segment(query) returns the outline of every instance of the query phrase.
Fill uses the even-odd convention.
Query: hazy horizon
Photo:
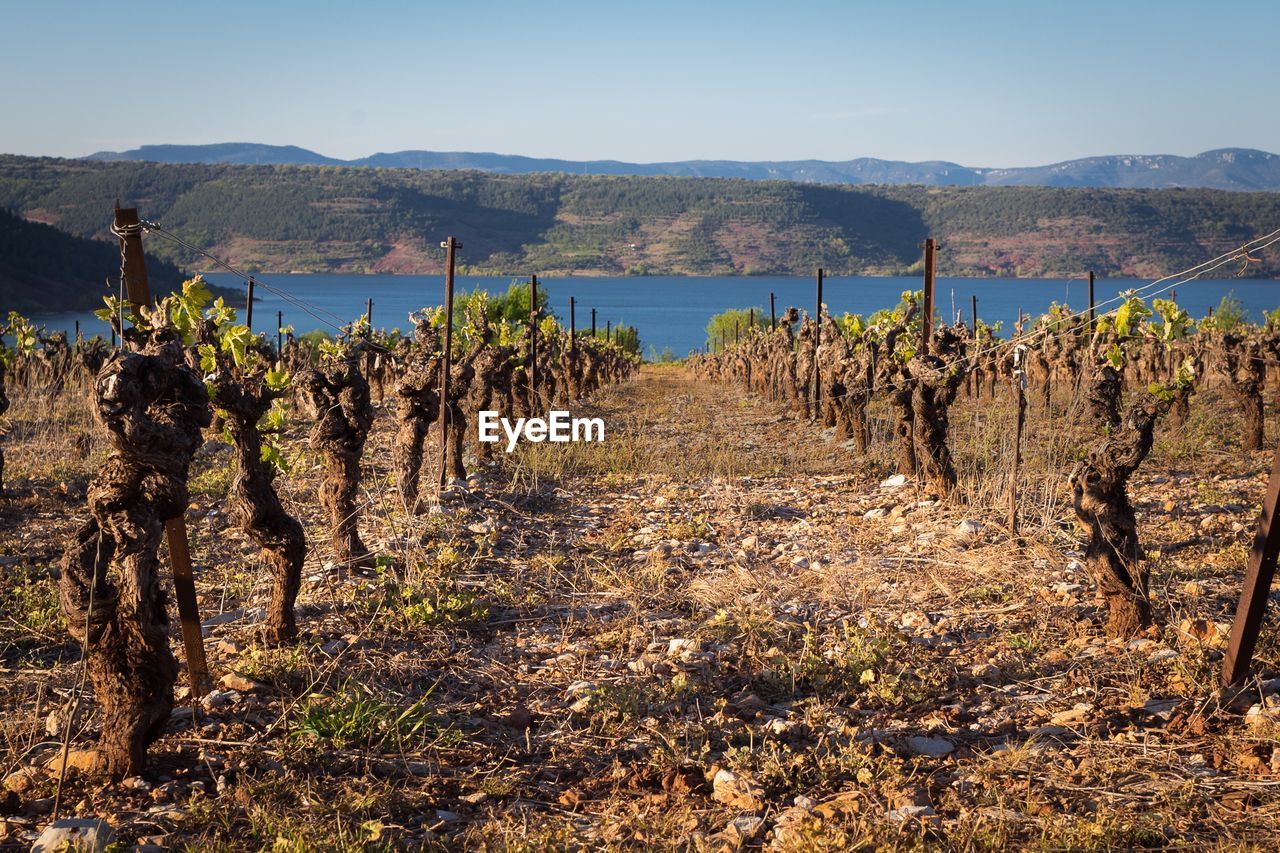
[[[149,142],[126,149],[100,149],[70,156],[73,160],[109,151],[115,153],[147,147],[168,146],[272,145],[297,147],[325,157],[347,161],[353,161],[382,154],[391,154],[406,151],[427,151],[439,154],[476,154],[537,159],[553,159],[571,162],[619,162],[648,165],[672,162],[719,161],[742,162],[798,162],[802,161],[843,162],[866,159],[907,162],[944,162],[971,168],[986,169],[1015,168],[1002,163],[970,163],[942,158],[929,161],[910,161],[897,157],[872,157],[868,155],[854,155],[837,160],[811,157],[798,157],[792,158],[768,157],[753,161],[742,161],[727,157],[682,158],[675,160],[630,160],[609,156],[574,158],[555,155],[531,155],[517,150],[444,150],[418,146],[402,149],[377,148],[348,157],[340,157],[327,151],[294,143],[265,143],[254,140],[227,140],[221,141],[180,143],[164,142]],[[1025,164],[1029,166],[1051,166],[1057,163],[1108,157],[1142,157],[1163,156],[1194,157],[1214,150],[1233,149],[1248,149],[1250,146],[1224,145],[1217,148],[1184,152],[1180,151],[1118,151],[1087,154],[1067,160]],[[1,153],[22,156],[69,156],[63,155],[38,155],[6,151]],[[1273,154],[1280,153],[1263,149],[1251,149]]]

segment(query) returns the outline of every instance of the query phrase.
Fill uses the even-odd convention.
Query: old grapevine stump
[[[1128,481],[1151,450],[1156,423],[1178,400],[1192,391],[1189,383],[1180,383],[1168,388],[1159,387],[1146,391],[1130,409],[1117,428],[1101,438],[1070,476],[1074,507],[1078,522],[1088,535],[1084,560],[1110,612],[1107,633],[1116,638],[1132,637],[1151,624],[1152,614],[1148,593],[1149,570],[1141,549],[1134,510],[1127,491]],[[1119,384],[1119,374],[1104,368],[1095,380],[1095,385]],[[1097,389],[1098,399],[1107,399],[1111,392],[1101,387]]]
[[[0,357],[0,417],[8,410],[10,404],[5,391],[5,363],[3,357]],[[4,489],[4,462],[3,447],[0,447],[0,494],[2,494]]]
[[[103,712],[95,769],[113,777],[136,775],[144,766],[146,747],[161,734],[172,710],[177,664],[169,645],[165,594],[160,582],[158,551],[166,520],[182,515],[188,502],[187,479],[190,458],[202,442],[201,430],[210,424],[209,406],[199,375],[187,365],[177,333],[164,325],[133,330],[137,350],[115,353],[104,364],[94,383],[95,416],[108,432],[114,450],[88,488],[88,503],[92,518],[81,527],[63,558],[60,585],[60,604],[71,635],[86,648],[88,671]],[[163,305],[153,317],[163,316]]]
[[[235,453],[235,466],[229,498],[232,516],[249,537],[264,551],[273,567],[273,585],[271,599],[267,610],[264,637],[268,644],[279,644],[297,637],[295,604],[301,583],[301,572],[306,553],[305,531],[299,521],[285,511],[275,488],[276,467],[264,459],[262,430],[259,425],[276,400],[286,394],[285,389],[273,390],[268,387],[264,377],[271,353],[264,344],[259,343],[256,350],[258,357],[251,368],[242,368],[223,356],[209,382],[212,401],[225,418],[225,430],[231,437]]]
[[[956,485],[956,473],[947,442],[949,427],[949,408],[968,369],[961,345],[962,339],[949,327],[943,325],[934,334],[931,354],[916,355],[908,362],[907,369],[912,382],[912,406],[915,422],[915,440],[920,450],[919,461],[924,476],[941,498],[949,498]]]
[[[1265,360],[1262,356],[1261,344],[1255,336],[1221,335],[1217,342],[1221,357],[1217,363],[1218,369],[1228,381],[1228,386],[1238,405],[1242,416],[1242,449],[1247,452],[1255,452],[1262,448],[1264,441],[1264,403],[1262,391],[1265,384]]]
[[[395,467],[399,491],[405,507],[412,512],[419,508],[420,475],[424,457],[424,448],[430,424],[436,421],[439,415],[438,379],[441,359],[439,331],[430,325],[425,317],[419,316],[415,318],[415,340],[395,390],[399,403],[397,414],[399,422],[395,443]]]
[[[375,560],[361,539],[358,531],[359,509],[358,498],[361,481],[360,462],[366,440],[374,418],[369,385],[359,370],[362,348],[344,340],[336,352],[322,355],[319,366],[304,371],[297,379],[303,401],[315,421],[309,436],[311,447],[322,459],[324,473],[319,492],[321,502],[329,513],[332,526],[332,542],[337,562],[348,567],[373,569]]]

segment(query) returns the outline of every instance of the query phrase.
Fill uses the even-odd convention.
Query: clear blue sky
[[[847,159],[863,156],[910,160],[943,159],[978,166],[1019,166],[1108,153],[1191,153],[1235,145],[1280,151],[1275,0],[1212,3],[1181,0],[897,2],[735,2],[595,0],[591,2],[331,2],[275,0],[128,4],[63,0],[0,0],[0,152],[70,156],[153,143],[244,141],[299,145],[342,158],[406,149],[491,151],[581,159]]]

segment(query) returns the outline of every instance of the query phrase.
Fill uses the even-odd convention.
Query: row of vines
[[[1108,634],[1130,638],[1151,624],[1153,616],[1148,593],[1149,575],[1128,490],[1129,480],[1151,451],[1156,427],[1164,419],[1173,430],[1185,423],[1194,390],[1212,386],[1225,392],[1239,410],[1243,451],[1257,451],[1263,446],[1263,393],[1269,367],[1280,366],[1280,311],[1268,314],[1263,325],[1249,325],[1237,303],[1226,299],[1217,312],[1195,322],[1174,300],[1154,299],[1149,306],[1137,293],[1125,294],[1115,309],[1093,319],[1056,304],[1040,318],[1018,322],[1009,338],[999,338],[999,326],[932,323],[925,347],[921,291],[903,293],[900,304],[868,316],[822,314],[817,321],[792,307],[773,325],[761,309],[734,310],[713,318],[708,334],[726,344],[719,352],[692,356],[692,368],[704,379],[732,382],[833,429],[836,440],[851,441],[861,456],[874,439],[869,412],[876,405],[889,411],[896,468],[906,478],[917,478],[940,499],[960,500],[950,441],[950,408],[960,394],[993,401],[1002,388],[1022,415],[1026,410],[1025,389],[1048,411],[1054,387],[1079,388],[1088,435],[1065,479],[1078,524],[1087,537],[1084,560],[1109,610]],[[732,343],[724,330],[740,331]]]
[[[444,376],[445,309],[429,306],[411,316],[412,334],[374,331],[364,315],[332,337],[281,332],[285,339],[277,352],[267,334],[255,333],[198,276],[150,307],[109,301],[101,316],[112,324],[122,346],[115,350],[100,339],[70,341],[64,332],[47,333],[19,315],[10,314],[0,333],[10,344],[0,349],[0,416],[7,407],[5,383],[52,396],[88,388],[95,420],[109,435],[111,453],[87,489],[88,518],[65,549],[59,580],[60,604],[69,632],[86,650],[88,675],[103,713],[95,770],[118,779],[141,771],[149,744],[162,733],[172,713],[178,665],[171,648],[160,549],[166,524],[187,511],[189,463],[206,438],[220,438],[233,447],[228,507],[232,519],[261,550],[272,571],[273,588],[262,633],[269,644],[289,643],[299,635],[295,606],[308,547],[303,526],[280,500],[276,480],[290,475],[287,427],[301,419],[311,423],[306,441],[324,471],[319,493],[332,533],[326,556],[345,571],[373,568],[376,559],[359,535],[362,456],[375,415],[374,399],[390,404],[398,421],[395,443],[395,485],[406,512],[430,511],[439,485],[449,488],[466,484],[465,444],[472,440],[477,457],[489,456],[491,445],[475,442],[474,415],[484,409],[514,420],[588,398],[603,386],[630,378],[640,363],[634,329],[614,339],[570,335],[544,307],[513,299],[517,289],[493,299],[480,290],[456,301],[448,377]],[[441,455],[428,460],[432,428],[447,435]]]

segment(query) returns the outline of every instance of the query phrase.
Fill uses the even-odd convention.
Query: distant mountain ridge
[[[862,158],[845,161],[798,160],[772,161],[695,160],[645,164],[608,160],[578,161],[489,153],[412,150],[377,154],[353,160],[331,158],[297,146],[279,146],[251,143],[223,143],[204,145],[148,145],[125,152],[99,151],[83,159],[105,161],[144,161],[175,164],[304,165],[434,170],[475,170],[498,174],[556,173],[590,175],[705,177],[793,181],[823,184],[865,184],[947,186],[1023,186],[1121,188],[1203,188],[1236,191],[1280,191],[1280,155],[1254,149],[1224,148],[1188,157],[1173,155],[1115,155],[1084,158],[1042,166],[1010,168],[974,168],[944,161],[909,162]]]

